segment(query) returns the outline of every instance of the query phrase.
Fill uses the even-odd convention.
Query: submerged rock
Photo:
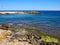
[[[6,27],[6,26],[8,27],[7,30],[6,29],[0,29],[0,45],[20,45],[21,44],[21,45],[45,45],[46,44],[50,45],[51,44],[54,45],[55,43],[53,44],[52,42],[46,42],[46,41],[43,41],[41,40],[42,37],[41,36],[37,31],[35,27],[31,26],[31,27],[26,25],[19,25],[20,27],[18,28],[18,26],[17,25],[13,25],[11,26],[11,25],[5,25],[4,23],[3,27]],[[21,27],[24,27],[24,28],[21,28]],[[16,26],[16,27],[15,26]],[[12,28],[13,27],[13,28]],[[15,27],[15,28],[14,27]],[[30,28],[29,27],[30,27]],[[31,28],[32,27],[32,28]],[[17,28],[17,29],[16,28]],[[26,29],[25,29],[26,28]],[[29,29],[28,28],[29,28]],[[10,29],[10,30],[9,30]],[[14,30],[13,30],[14,29]],[[57,44],[58,45],[58,44]]]

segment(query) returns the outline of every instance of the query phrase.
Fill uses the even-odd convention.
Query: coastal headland
[[[16,12],[18,11],[12,11],[14,12],[8,11],[2,11],[4,12],[0,12],[0,14],[40,14],[40,12],[36,11],[27,11],[29,12],[22,11]]]

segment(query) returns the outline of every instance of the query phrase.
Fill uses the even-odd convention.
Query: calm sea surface
[[[41,11],[41,14],[14,14],[4,15],[0,15],[0,23],[13,22],[18,22],[22,23],[33,24],[39,26],[40,30],[45,33],[48,34],[48,33],[52,35],[53,33],[55,37],[56,36],[60,36],[60,11]]]

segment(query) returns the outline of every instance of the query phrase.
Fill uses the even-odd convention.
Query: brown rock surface
[[[19,39],[15,38],[12,40],[10,39],[12,41],[9,41],[8,35],[9,36],[11,36],[13,32],[9,30],[6,30],[0,29],[0,45],[31,45],[27,42],[23,41],[19,41],[17,40]],[[12,35],[12,37],[13,37],[13,36]],[[22,40],[23,40],[23,39],[22,38]]]
[[[12,32],[8,30],[4,30],[0,29],[0,39],[6,38],[6,37],[12,33]]]
[[[14,32],[10,30],[6,30],[0,29],[0,45],[51,45],[49,44],[54,45],[60,45],[60,44],[59,44],[52,42],[45,42],[40,40],[40,42],[38,38],[35,38],[37,37],[33,35],[33,36],[30,34],[26,34],[26,31],[25,30],[21,30]],[[30,38],[29,39],[29,37],[30,37]]]

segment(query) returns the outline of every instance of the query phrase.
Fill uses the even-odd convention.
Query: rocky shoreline
[[[23,27],[23,24],[17,24],[17,25],[15,24],[15,25],[10,24],[8,25],[8,24],[2,24],[0,25],[0,45],[60,45],[60,44],[57,43],[55,42],[46,42],[46,41],[41,40],[42,37],[41,37],[41,35],[37,34],[37,32],[34,32],[34,30],[33,31],[34,33],[30,32],[26,27]],[[36,29],[33,26],[32,28]],[[28,26],[26,25],[26,26]],[[17,26],[18,25],[18,26]],[[19,28],[18,28],[19,27]],[[25,29],[26,28],[26,29]]]
[[[19,11],[21,12],[0,12],[0,14],[40,14],[40,12],[32,11],[25,12],[21,11],[23,12]]]

